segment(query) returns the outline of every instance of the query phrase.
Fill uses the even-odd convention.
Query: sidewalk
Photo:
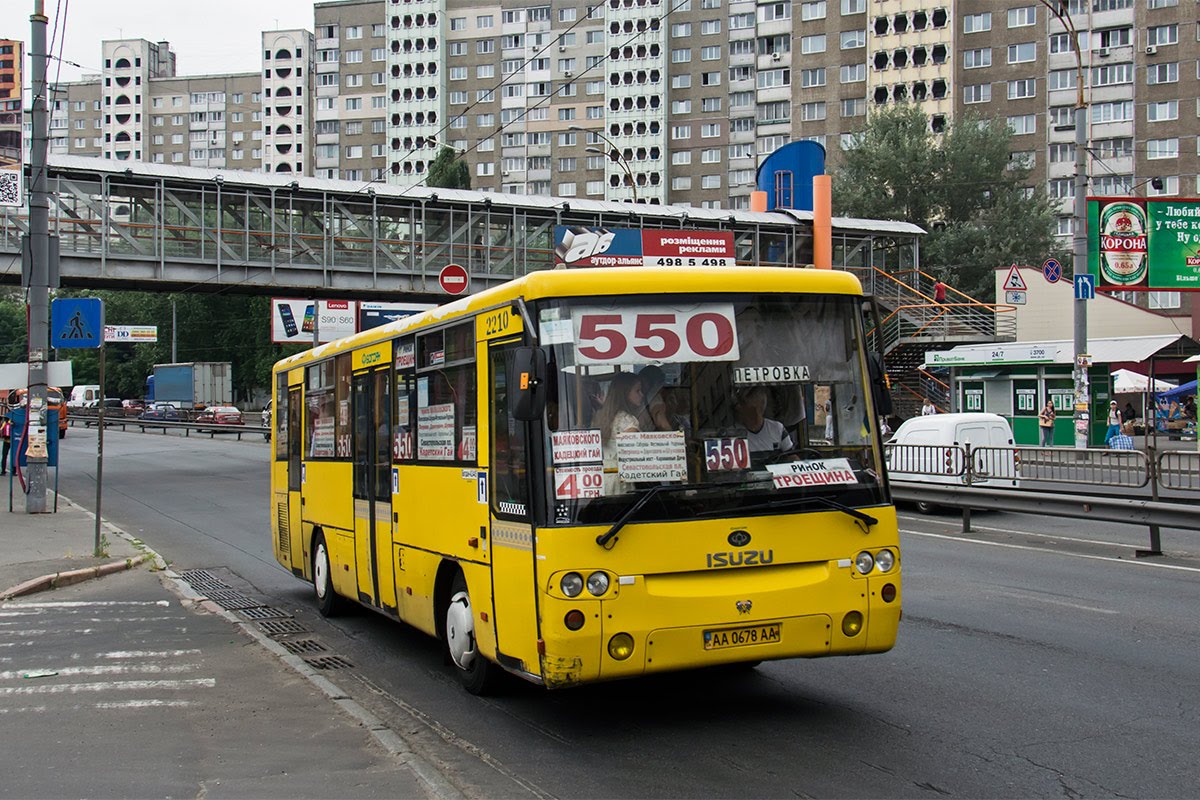
[[[94,558],[95,518],[90,512],[60,497],[57,513],[28,515],[18,494],[11,513],[0,507],[0,642],[5,658],[0,659],[0,751],[5,752],[6,774],[0,797],[78,796],[339,797],[461,798],[461,792],[396,734],[335,686],[247,623],[191,589],[144,544],[105,522],[102,528],[104,556]],[[60,746],[65,724],[70,728],[77,753],[73,765],[45,771],[45,754]]]

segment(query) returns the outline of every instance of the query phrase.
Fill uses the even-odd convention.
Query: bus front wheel
[[[459,571],[454,577],[445,614],[444,639],[448,654],[464,687],[471,694],[480,695],[487,694],[493,690],[498,678],[498,668],[491,664],[479,651],[474,628],[474,618],[471,601],[464,575]]]
[[[331,569],[327,546],[322,533],[318,533],[314,539],[312,555],[312,571],[314,588],[318,609],[322,616],[328,617],[335,616],[340,610],[339,599],[333,587]]]

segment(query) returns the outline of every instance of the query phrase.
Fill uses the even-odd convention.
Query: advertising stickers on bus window
[[[313,429],[311,451],[311,458],[332,458],[335,454],[335,427],[333,418],[327,418],[316,421]]]
[[[398,369],[409,369],[414,368],[416,364],[415,349],[415,344],[411,342],[397,345],[395,356],[395,367]]]
[[[466,461],[474,461],[476,458],[476,443],[477,439],[475,426],[463,426],[462,438],[459,444],[459,460]]]
[[[843,457],[834,459],[804,460],[778,464],[767,464],[767,469],[771,474],[776,489],[844,484],[851,484],[859,482],[848,460]]]
[[[455,460],[455,413],[453,404],[438,404],[418,408],[418,458],[432,460]]]
[[[603,476],[601,431],[597,429],[558,431],[551,433],[552,455],[554,474],[555,500],[561,500],[602,497],[603,493]]]
[[[636,364],[713,361],[736,361],[740,356],[734,310],[732,303],[695,304],[625,307],[574,307],[571,316],[576,358],[578,364]]]
[[[687,475],[685,436],[682,431],[623,432],[616,436],[617,449],[618,475],[621,480],[628,482],[662,481],[683,482]]]

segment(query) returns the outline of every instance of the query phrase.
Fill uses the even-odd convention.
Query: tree
[[[924,113],[915,105],[901,104],[874,113],[852,147],[842,153],[841,164],[833,173],[833,198],[835,213],[853,217],[903,220],[923,227],[929,232],[921,242],[922,266],[978,300],[992,301],[994,293],[993,269],[1014,263],[1039,264],[1052,255],[1062,260],[1068,256],[1055,237],[1055,207],[1042,186],[1028,187],[1030,170],[1010,157],[1011,132],[1002,121],[966,117],[951,125],[940,137],[930,133]]]
[[[468,165],[452,148],[443,146],[439,151],[430,166],[426,184],[431,187],[458,189],[471,189],[471,179]]]

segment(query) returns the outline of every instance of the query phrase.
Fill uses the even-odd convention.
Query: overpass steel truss
[[[733,231],[738,263],[797,267],[812,263],[811,212],[760,213],[415,187],[407,189],[374,183],[60,156],[50,160],[51,233],[59,239],[63,285],[113,288],[227,290],[257,294],[299,293],[305,296],[444,299],[437,278],[444,265],[456,262],[469,270],[471,292],[554,265],[554,229],[558,225]],[[916,260],[918,227],[905,223],[834,219],[835,253],[907,263]],[[25,209],[7,209],[0,217],[0,252],[17,255],[29,222]],[[16,280],[12,264],[0,280]]]

